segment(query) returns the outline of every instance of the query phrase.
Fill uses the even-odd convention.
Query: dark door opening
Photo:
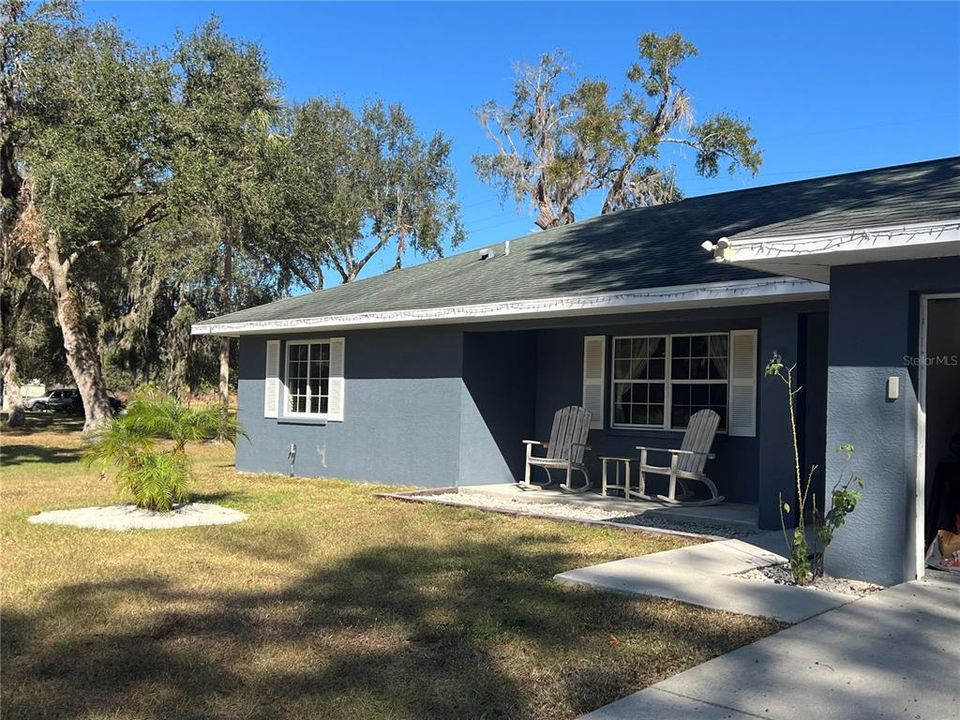
[[[925,357],[921,358],[925,374],[925,398],[924,465],[924,548],[929,547],[941,529],[960,534],[960,296],[956,297],[928,298],[926,302],[926,340]]]

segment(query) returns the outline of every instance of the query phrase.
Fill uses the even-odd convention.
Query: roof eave
[[[744,280],[673,286],[595,294],[431,308],[371,312],[317,317],[219,323],[215,320],[193,325],[191,331],[193,335],[234,336],[376,328],[558,318],[591,315],[606,315],[680,309],[825,299],[828,295],[828,288],[825,284],[787,277],[770,277]]]
[[[960,218],[954,219],[864,228],[849,228],[820,233],[721,239],[715,244],[705,244],[705,248],[712,253],[717,261],[743,266],[752,269],[820,282],[829,282],[830,268],[839,265],[955,256],[960,255]]]

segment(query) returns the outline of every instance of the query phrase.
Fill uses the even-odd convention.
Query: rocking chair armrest
[[[531,445],[544,446],[547,444],[541,441],[525,439],[521,442],[526,445]]]
[[[665,451],[667,452],[680,455],[695,455],[704,456],[710,459],[715,459],[715,454],[710,452],[694,451],[688,450],[670,449]]]
[[[584,448],[586,450],[592,450],[591,446],[584,443],[572,442],[571,443],[572,446],[576,446]]]
[[[715,454],[707,452],[661,448],[641,446],[636,446],[635,449],[651,452],[651,451],[674,454],[677,455],[698,455],[707,457],[709,459],[715,459]]]

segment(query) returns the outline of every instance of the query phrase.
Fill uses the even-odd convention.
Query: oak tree
[[[543,55],[536,66],[517,65],[511,105],[503,105],[491,100],[480,107],[476,115],[495,146],[495,152],[473,156],[478,177],[514,198],[518,205],[530,202],[536,214],[536,223],[542,230],[575,221],[574,204],[589,192],[599,192],[602,198],[601,213],[673,201],[681,197],[673,167],[662,162],[661,153],[666,146],[681,146],[693,151],[696,171],[705,178],[715,176],[724,164],[731,173],[741,167],[756,173],[763,159],[748,123],[724,111],[696,121],[692,101],[677,75],[680,64],[697,54],[695,46],[677,33],[662,35],[647,33],[638,39],[638,59],[626,70],[626,86],[616,99],[607,80],[576,77],[562,51]]]

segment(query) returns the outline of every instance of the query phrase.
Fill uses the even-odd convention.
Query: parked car
[[[24,403],[25,409],[33,411],[77,412],[82,410],[82,401],[78,389],[74,388],[56,388],[51,390],[44,396],[32,399]]]
[[[120,414],[125,408],[125,403],[114,395],[108,393],[108,399],[112,412],[116,415]]]

